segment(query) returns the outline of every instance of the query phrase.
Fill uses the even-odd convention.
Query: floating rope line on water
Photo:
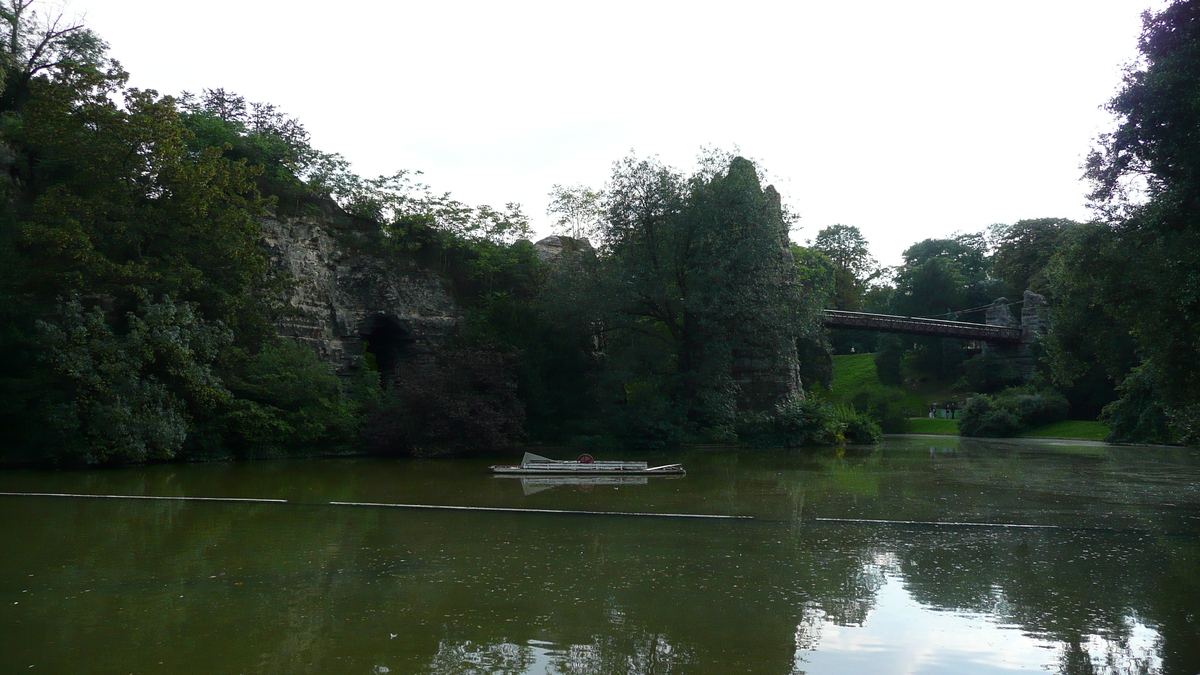
[[[108,499],[130,499],[153,500],[182,501],[244,502],[257,503],[287,503],[286,499],[242,498],[215,497],[175,496],[116,495],[106,494],[45,493],[27,492],[0,492],[0,496],[24,496],[47,497],[85,498]]]
[[[741,520],[754,519],[754,516],[742,515],[659,513],[542,509],[409,504],[382,503],[338,502],[334,501],[327,505],[386,507],[413,509],[529,513],[621,516],[708,519],[737,519]],[[289,503],[286,499],[174,496],[121,495],[107,494],[17,492],[0,492],[0,496],[53,497],[66,498],[119,499],[146,500],[229,502],[258,503]]]
[[[696,514],[603,511],[513,508],[410,504],[342,502],[335,501],[328,504],[343,506],[362,506],[413,509],[474,511],[516,513],[587,515],[677,518],[710,519],[730,519],[747,520],[754,519],[754,516],[744,515]]]
[[[953,527],[981,527],[1027,529],[1062,529],[1061,526],[1051,525],[994,523],[966,522],[940,521],[917,521],[839,518],[815,518],[814,521],[825,522],[894,525],[948,526]]]

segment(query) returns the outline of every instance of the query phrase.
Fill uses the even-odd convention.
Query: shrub
[[[866,415],[846,406],[833,406],[813,398],[793,398],[776,406],[775,412],[754,414],[745,418],[738,426],[738,436],[746,444],[761,447],[794,447],[839,444],[849,440],[859,443],[875,443],[883,436],[878,426]]]
[[[1121,397],[1102,408],[1100,419],[1109,427],[1108,441],[1136,443],[1166,443],[1171,441],[1173,435],[1169,426],[1169,418],[1155,394],[1150,376],[1142,366],[1132,370],[1117,387]]]
[[[976,437],[1007,437],[1015,435],[1021,431],[1023,427],[1019,415],[1009,408],[998,404],[990,395],[980,395],[968,399],[958,426],[960,435]]]
[[[875,422],[885,433],[903,433],[906,429],[907,423],[904,416],[900,411],[901,394],[893,388],[873,391],[861,390],[851,396],[849,400],[853,410],[864,415]]]
[[[281,456],[310,453],[317,447],[336,449],[356,438],[361,413],[359,402],[352,400],[343,389],[342,383],[329,365],[321,361],[308,346],[286,339],[280,339],[249,358],[229,380],[229,387],[236,398],[226,405],[218,420],[227,444],[238,457]],[[203,453],[208,448],[194,447],[191,451]]]
[[[1016,412],[1024,427],[1033,427],[1065,420],[1069,411],[1069,404],[1062,394],[1054,390],[1033,391],[1017,389],[1004,392],[996,398],[999,404]]]
[[[1069,409],[1069,403],[1061,393],[1053,389],[1038,390],[1032,387],[1019,387],[1006,390],[994,396],[981,395],[970,398],[963,410],[963,415],[959,423],[959,433],[964,436],[1004,437],[1011,436],[1030,428],[1066,419]]]
[[[877,443],[882,439],[883,429],[870,415],[857,411],[853,408],[844,406],[835,406],[833,410],[835,421],[843,426],[843,435],[846,441],[858,444],[872,444]]]

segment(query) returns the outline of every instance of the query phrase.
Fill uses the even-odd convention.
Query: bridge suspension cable
[[[990,308],[992,304],[961,310],[954,310],[939,314],[929,315],[924,315],[918,318],[936,318],[952,316],[956,318],[964,314],[976,312]],[[1003,306],[1010,307],[1018,306],[1024,304],[1024,300],[1014,302],[1006,302]]]

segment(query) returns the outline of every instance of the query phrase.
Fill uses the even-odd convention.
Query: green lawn
[[[1018,435],[1022,437],[1039,437],[1073,439],[1094,440],[1104,440],[1108,433],[1108,429],[1103,423],[1096,421],[1084,421],[1068,420],[1035,428]]]
[[[834,374],[831,391],[828,396],[834,401],[840,403],[849,403],[856,394],[865,391],[870,393],[873,398],[895,398],[893,405],[897,410],[908,409],[911,415],[922,415],[928,412],[928,401],[939,397],[930,397],[899,387],[885,385],[879,381],[875,368],[873,354],[833,355]]]
[[[958,435],[958,420],[951,419],[909,418],[907,421],[908,428],[906,433],[917,434]]]
[[[907,433],[958,435],[958,420],[925,418],[929,404],[951,398],[950,384],[942,382],[928,382],[916,385],[912,388],[886,386],[879,381],[875,370],[873,354],[833,355],[834,374],[831,391],[827,393],[817,392],[818,396],[824,396],[832,402],[846,404],[863,392],[868,392],[873,400],[890,400],[889,407],[895,415],[907,410]],[[1093,440],[1103,440],[1109,431],[1102,423],[1093,421],[1064,421],[1040,427],[1021,433],[1021,437],[1036,437]]]
[[[838,400],[843,401],[856,392],[863,389],[876,389],[884,387],[879,381],[875,370],[873,354],[833,355],[833,369],[834,373],[830,395]]]

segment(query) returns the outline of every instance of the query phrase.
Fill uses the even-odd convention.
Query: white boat
[[[647,462],[629,461],[597,461],[587,454],[582,455],[576,460],[555,460],[526,452],[520,465],[495,465],[490,468],[493,473],[505,475],[662,475],[681,475],[686,473],[680,463],[650,467]]]

